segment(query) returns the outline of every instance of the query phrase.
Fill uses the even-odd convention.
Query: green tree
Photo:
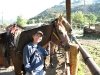
[[[82,11],[79,11],[72,14],[72,20],[74,24],[78,25],[79,28],[81,24],[82,26],[84,22],[84,13],[83,15]]]
[[[32,20],[28,20],[27,23],[28,24],[33,24],[35,22],[33,18]]]
[[[76,12],[75,12],[73,16],[73,20],[77,23],[81,23],[81,25],[84,21],[84,14],[80,11]]]
[[[88,19],[89,25],[90,25],[95,23],[97,18],[94,14],[90,13],[91,14],[87,14],[84,16]]]
[[[21,16],[18,16],[17,18],[17,22],[16,23],[21,26],[24,26],[27,22],[28,21]]]
[[[99,14],[96,21],[100,22],[100,16]]]

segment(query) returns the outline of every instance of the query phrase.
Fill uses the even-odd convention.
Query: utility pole
[[[86,11],[86,5],[85,0],[84,1],[84,9],[83,10],[85,15]],[[85,23],[85,16],[84,18],[84,25]]]
[[[71,0],[66,0],[66,18],[71,25]]]
[[[2,26],[3,24],[3,10],[2,12]]]

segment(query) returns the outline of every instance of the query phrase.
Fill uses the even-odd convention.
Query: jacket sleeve
[[[49,55],[49,51],[41,47],[43,57],[44,56],[48,56]]]
[[[29,47],[28,49],[28,45],[24,47],[23,52],[23,63],[26,71],[30,73],[31,73],[32,69],[33,70],[29,61],[30,61],[29,49],[28,51]]]

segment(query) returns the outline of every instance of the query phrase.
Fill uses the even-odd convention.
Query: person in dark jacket
[[[32,36],[33,40],[33,42],[31,42],[24,47],[23,54],[23,63],[25,68],[26,74],[27,75],[45,75],[45,71],[43,70],[44,64],[42,57],[43,59],[43,57],[48,55],[48,52],[43,48],[39,45],[37,44],[42,41],[43,36],[43,32],[41,31],[37,31],[37,33],[36,33]]]

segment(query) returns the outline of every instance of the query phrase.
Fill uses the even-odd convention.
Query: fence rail
[[[72,33],[71,37],[72,35],[72,40],[74,40],[76,44],[80,45],[79,46],[79,49],[81,53],[85,63],[88,67],[92,74],[93,75],[100,75],[100,69],[91,56],[81,45],[77,40],[77,39]]]

